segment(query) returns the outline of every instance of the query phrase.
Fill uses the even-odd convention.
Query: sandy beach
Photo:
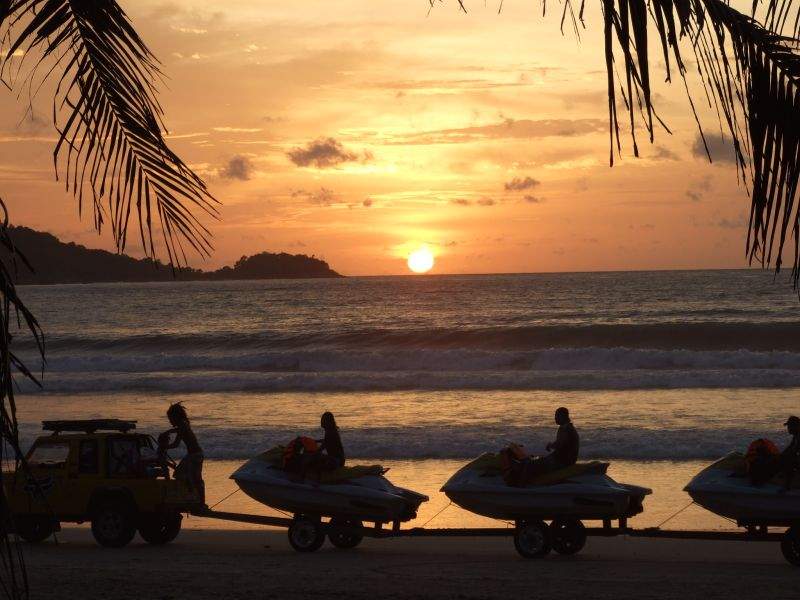
[[[755,597],[796,598],[798,570],[784,562],[778,544],[627,539],[590,539],[585,550],[576,557],[551,556],[539,561],[522,560],[514,551],[510,538],[419,539],[367,540],[355,551],[337,551],[328,545],[313,555],[299,555],[290,548],[283,531],[186,530],[172,546],[154,547],[136,541],[122,550],[108,550],[96,546],[87,528],[68,528],[59,535],[59,546],[51,542],[26,548],[33,598],[135,598],[204,600],[214,598],[388,598],[588,598],[739,598],[744,592]]]

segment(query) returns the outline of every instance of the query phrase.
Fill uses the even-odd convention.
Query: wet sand
[[[26,547],[33,598],[137,598],[176,600],[283,598],[454,598],[467,599],[490,598],[657,598],[661,599],[766,597],[773,598],[796,598],[799,569],[784,562],[778,543],[590,538],[584,551],[574,558],[552,555],[542,560],[524,560],[516,554],[510,538],[473,538],[366,540],[357,550],[339,551],[327,545],[315,554],[301,555],[290,549],[284,532],[272,530],[185,530],[171,546],[153,547],[136,540],[123,550],[99,548],[86,528],[69,528],[59,534],[59,546],[52,542]]]

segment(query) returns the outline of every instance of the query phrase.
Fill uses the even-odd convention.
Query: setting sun
[[[408,257],[408,266],[411,271],[415,273],[427,273],[434,265],[434,257],[431,251],[426,247],[422,247],[412,252]]]

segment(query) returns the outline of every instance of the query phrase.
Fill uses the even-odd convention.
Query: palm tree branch
[[[100,230],[108,218],[118,251],[124,251],[128,240],[128,226],[133,212],[138,220],[139,237],[145,253],[154,258],[156,254],[155,229],[158,223],[170,263],[180,265],[187,261],[183,248],[189,247],[201,255],[208,255],[212,249],[209,232],[197,215],[217,217],[216,202],[201,179],[168,146],[164,137],[163,110],[156,98],[155,82],[161,78],[158,63],[136,32],[115,0],[6,0],[0,11],[0,27],[5,21],[11,43],[5,59],[0,59],[0,73],[4,72],[10,57],[19,49],[24,57],[39,52],[39,58],[31,68],[26,80],[30,86],[34,76],[48,59],[62,66],[62,74],[57,81],[53,116],[59,135],[54,151],[56,175],[76,198],[81,210],[87,193],[91,197],[95,226]],[[55,69],[51,67],[44,76],[48,78]],[[63,174],[58,167],[62,162]]]

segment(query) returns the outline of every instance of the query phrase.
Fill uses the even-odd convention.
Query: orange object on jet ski
[[[283,454],[283,464],[284,468],[291,464],[296,459],[301,456],[306,455],[313,454],[319,451],[319,444],[312,438],[305,436],[298,436],[286,445]]]
[[[746,464],[750,467],[757,459],[772,456],[780,456],[780,451],[774,442],[768,439],[760,438],[749,444],[745,458]]]

